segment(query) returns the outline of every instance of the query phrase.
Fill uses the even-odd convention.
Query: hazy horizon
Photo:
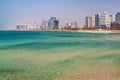
[[[35,22],[40,25],[42,19],[43,20],[47,20],[51,17],[57,17],[60,21],[60,26],[63,25],[65,24],[63,23],[70,21],[70,22],[77,21],[80,26],[81,24],[81,26],[85,24],[85,20],[84,22],[86,16],[92,16],[97,13],[99,13],[105,10],[109,12],[111,14],[115,14],[120,11],[118,8],[119,8],[119,5],[120,1],[118,0],[100,0],[102,1],[94,0],[0,0],[0,29],[14,29],[17,24],[33,24]]]

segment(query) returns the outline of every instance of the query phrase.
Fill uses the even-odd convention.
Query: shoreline
[[[111,34],[109,33],[116,34],[120,34],[120,30],[104,30],[98,29],[100,30],[78,30],[78,32],[82,32],[93,33],[106,33]]]
[[[40,31],[45,31],[58,32],[78,32],[91,33],[98,33],[111,34],[120,34],[120,30],[105,30],[100,29],[96,30],[37,30]]]
[[[0,30],[1,31],[42,31],[55,32],[79,32],[92,33],[100,33],[113,34],[120,34],[120,30],[104,30],[100,29],[96,29],[94,30]]]

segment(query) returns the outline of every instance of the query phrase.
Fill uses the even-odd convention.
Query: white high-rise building
[[[92,16],[92,27],[95,27],[95,16]]]
[[[105,11],[101,13],[100,16],[100,26],[101,28],[105,28],[109,29],[110,27],[110,20],[109,13]]]
[[[108,16],[110,17],[110,22],[115,22],[116,18],[116,17],[117,16],[113,15]]]

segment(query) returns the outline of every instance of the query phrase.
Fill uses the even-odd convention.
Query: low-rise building
[[[111,22],[111,26],[110,29],[113,30],[120,30],[120,22]]]
[[[27,30],[28,29],[27,25],[17,25],[17,30]]]

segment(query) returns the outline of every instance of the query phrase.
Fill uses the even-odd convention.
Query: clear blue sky
[[[91,16],[97,13],[101,12],[105,10],[109,12],[111,14],[117,14],[115,13],[120,12],[120,0],[0,0],[0,29],[13,29],[18,24],[23,24],[28,23],[33,24],[35,21],[38,24],[42,23],[41,22],[41,20],[47,20],[51,17],[53,16],[58,17],[61,22],[61,23],[63,26],[64,22],[71,21],[76,21],[80,24],[78,25],[84,25],[85,16]]]

